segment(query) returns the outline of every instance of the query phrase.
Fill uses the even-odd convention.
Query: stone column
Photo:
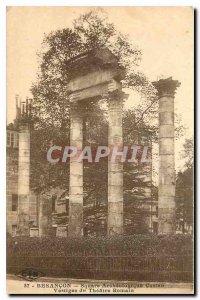
[[[176,232],[176,222],[175,199],[175,185],[176,181],[175,174],[174,147],[174,96],[176,88],[181,85],[179,82],[174,80],[173,81],[171,77],[167,79],[162,79],[158,81],[153,83],[158,91],[159,103],[159,184],[158,207],[158,233],[163,234],[172,234]]]
[[[76,147],[77,153],[75,157],[70,157],[70,177],[69,200],[69,219],[68,236],[83,236],[83,161],[78,162],[77,159],[80,155],[83,145],[83,120],[81,108],[81,104],[72,103],[70,109],[70,146]]]
[[[39,197],[39,214],[38,219],[39,231],[39,236],[43,237],[44,236],[49,236],[51,235],[52,223],[52,206],[51,199],[50,195],[41,194]]]
[[[123,234],[123,163],[121,162],[121,158],[119,155],[113,162],[110,155],[108,162],[108,218],[107,231],[108,235]],[[123,151],[122,125],[122,117],[123,99],[121,91],[115,91],[114,93],[110,93],[108,101],[109,124],[108,141],[108,145],[112,153],[113,147],[118,147],[118,152]]]
[[[18,190],[19,212],[19,225],[20,235],[29,235],[29,206],[30,184],[30,123],[29,123],[25,121],[20,121],[19,126],[19,146],[18,169]]]

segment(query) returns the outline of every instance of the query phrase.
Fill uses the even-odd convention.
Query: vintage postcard
[[[192,7],[49,7],[16,6],[7,8],[7,141],[7,294],[14,294],[159,294],[194,294],[194,207],[193,184],[194,87],[194,12]]]

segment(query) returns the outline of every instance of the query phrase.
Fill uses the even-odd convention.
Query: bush
[[[193,273],[192,252],[193,244],[191,236],[187,235],[162,236],[148,235],[134,235],[132,236],[122,236],[109,238],[105,237],[97,238],[88,238],[90,237],[72,239],[72,238],[47,237],[43,238],[17,237],[13,238],[9,237],[7,239],[8,262],[7,267],[7,272],[13,274],[22,274],[34,272],[43,276],[78,278],[93,279],[151,281],[180,282],[192,282],[193,278]]]
[[[181,255],[179,256],[188,255],[192,255],[193,243],[191,235],[134,235],[130,236],[122,236],[107,238],[109,237],[91,238],[88,237],[78,238],[41,237],[7,237],[7,255],[40,256],[54,256],[87,255],[119,255],[142,256],[150,256]]]

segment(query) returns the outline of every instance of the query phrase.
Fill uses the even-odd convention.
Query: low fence
[[[41,276],[62,277],[75,278],[96,279],[146,281],[171,282],[193,282],[193,261],[192,256],[188,255],[182,256],[131,256],[121,252],[121,255],[109,255],[104,253],[103,255],[78,255],[75,252],[75,255],[59,256],[27,256],[13,255],[8,257],[7,266],[7,272],[13,274],[17,274],[19,275],[29,270]]]

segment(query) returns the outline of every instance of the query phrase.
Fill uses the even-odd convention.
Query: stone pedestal
[[[57,227],[56,234],[57,237],[67,237],[67,227],[62,225],[58,225]]]
[[[30,228],[30,237],[38,237],[39,235],[39,228]]]
[[[178,81],[172,80],[172,77],[167,79],[162,79],[158,81],[153,83],[158,91],[159,103],[159,184],[158,207],[158,233],[163,234],[172,234],[176,232],[176,218],[175,195],[175,185],[176,181],[175,174],[174,147],[174,96],[176,88],[181,85]]]
[[[28,123],[22,122],[19,126],[19,149],[18,172],[18,190],[19,212],[19,227],[20,235],[29,235],[29,206],[30,184],[30,124]]]
[[[123,162],[121,162],[121,156],[117,156],[113,161],[111,154],[108,160],[108,220],[107,231],[108,235],[123,234]],[[117,92],[111,93],[108,102],[109,122],[108,143],[111,153],[114,147],[117,147],[118,151],[119,152],[123,151],[122,125],[122,110],[123,104],[122,93],[118,91]]]
[[[71,120],[70,129],[70,146],[76,147],[77,151],[76,156],[70,158],[70,177],[69,200],[69,223],[68,232],[69,236],[83,236],[83,161],[78,162],[77,159],[82,151],[83,141],[83,120],[81,108],[81,105],[71,104],[70,113],[70,122]]]

